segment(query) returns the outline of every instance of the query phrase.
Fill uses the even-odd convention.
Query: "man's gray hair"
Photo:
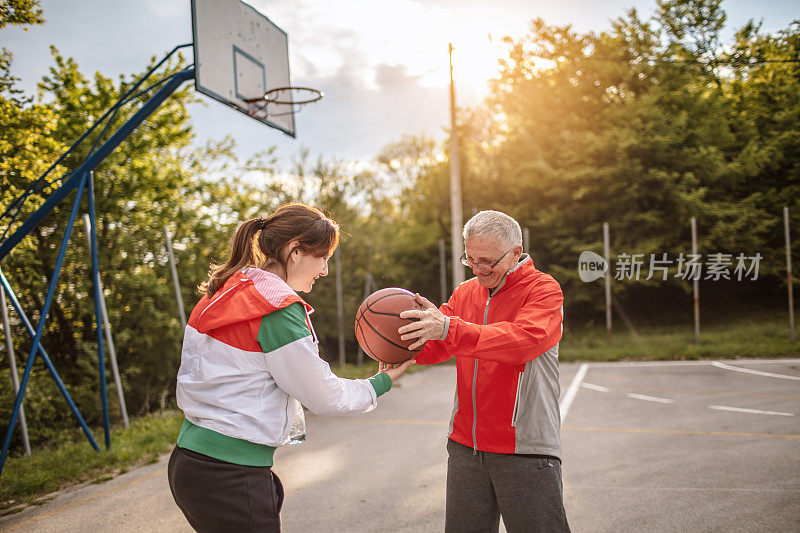
[[[496,237],[506,246],[511,247],[523,244],[522,239],[522,232],[519,223],[507,214],[498,211],[490,210],[485,210],[479,212],[469,219],[465,225],[463,231],[463,236],[465,241],[470,238],[478,236],[483,237]]]

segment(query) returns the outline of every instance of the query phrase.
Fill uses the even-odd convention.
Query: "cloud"
[[[292,67],[299,78],[313,75],[331,76],[356,54],[360,61],[359,75],[363,83],[370,85],[376,82],[375,70],[381,65],[404,65],[409,74],[421,76],[420,82],[427,85],[444,86],[448,83],[447,42],[460,40],[462,48],[467,50],[472,42],[487,41],[488,32],[480,30],[480,17],[465,18],[449,8],[412,0],[401,0],[366,2],[358,0],[341,0],[334,3],[302,0],[289,4],[281,2],[260,0],[253,4],[289,34],[292,60],[300,68]],[[469,62],[473,63],[480,52],[471,51]]]
[[[425,130],[435,135],[442,133],[441,124],[446,122],[448,115],[448,96],[445,88],[428,87],[420,84],[420,76],[410,75],[404,66],[381,64],[376,66],[374,84],[363,84],[356,72],[343,67],[334,75],[316,80],[327,96],[320,103],[309,107],[298,116],[298,130],[302,132],[303,142],[312,145],[324,145],[333,152],[349,159],[370,159],[387,143],[397,140],[405,133],[413,133]]]
[[[379,64],[374,69],[375,75],[375,79],[378,89],[383,90],[395,90],[400,88],[418,86],[421,76],[408,76],[406,65],[397,65]]]
[[[530,19],[540,15],[553,24],[573,23],[579,31],[607,29],[609,19],[620,15],[632,4],[649,13],[653,0],[576,0],[572,2],[531,2],[527,0],[386,0],[338,0],[334,2],[319,0],[246,0],[288,33],[293,84],[320,88],[328,94],[321,102],[309,106],[297,115],[297,141],[205,98],[208,106],[193,106],[191,111],[200,142],[209,137],[235,136],[243,156],[276,144],[282,160],[289,160],[302,144],[327,157],[364,160],[372,158],[383,145],[420,130],[442,140],[449,121],[447,88],[449,80],[447,46],[451,41],[456,49],[453,56],[459,105],[473,105],[486,91],[484,82],[496,72],[496,58],[504,52],[488,41],[490,32],[496,44],[504,34],[519,37],[526,32]],[[47,22],[26,32],[13,28],[3,29],[4,45],[15,53],[14,73],[22,78],[21,86],[30,93],[51,63],[48,44],[56,44],[65,55],[74,56],[86,74],[98,70],[109,76],[143,71],[152,55],[160,56],[177,44],[191,41],[191,29],[188,0],[145,0],[141,2],[104,2],[100,0],[43,0]],[[730,0],[729,11],[731,26],[740,25],[749,17],[766,17],[767,27],[784,27],[795,17],[791,2],[771,1],[758,3]],[[75,28],[93,28],[82,33]]]
[[[398,140],[402,135],[424,131],[435,138],[444,138],[445,127],[449,124],[448,86],[449,82],[448,42],[455,42],[454,62],[456,66],[457,94],[461,105],[475,103],[485,92],[485,82],[495,70],[497,50],[492,49],[484,25],[491,17],[481,16],[479,4],[470,5],[468,10],[454,3],[442,5],[427,1],[401,0],[366,2],[358,0],[341,0],[334,3],[306,0],[287,3],[274,0],[253,0],[252,5],[288,33],[293,84],[318,88],[327,94],[321,102],[306,107],[296,117],[298,139],[313,151],[342,158],[363,160],[372,158],[385,144]],[[286,145],[295,151],[297,142],[281,139],[277,141],[281,153]]]

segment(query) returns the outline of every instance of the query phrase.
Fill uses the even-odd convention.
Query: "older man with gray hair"
[[[455,404],[449,430],[446,517],[446,532],[498,531],[500,514],[508,531],[570,531],[563,504],[559,399],[558,346],[562,334],[563,296],[560,286],[551,276],[536,269],[530,256],[523,253],[521,229],[512,217],[497,211],[480,211],[464,227],[465,252],[460,261],[476,275],[456,288],[448,302],[438,308],[420,295],[416,295],[424,310],[402,312],[401,317],[419,319],[399,329],[403,340],[416,339],[409,349],[425,346],[415,358],[418,364],[434,364],[456,357],[457,380]]]

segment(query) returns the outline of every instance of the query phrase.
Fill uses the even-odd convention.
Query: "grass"
[[[559,360],[563,362],[580,361],[695,360],[704,358],[787,357],[800,357],[800,342],[790,341],[787,313],[768,312],[761,309],[752,312],[752,317],[733,311],[722,317],[706,317],[701,325],[701,343],[694,343],[694,323],[656,326],[652,325],[633,325],[629,327],[618,320],[612,335],[612,344],[607,343],[605,325],[578,327],[567,322],[560,346]],[[352,364],[334,365],[333,370],[339,377],[354,378],[364,378],[372,376],[377,370],[377,364],[366,357],[362,367]],[[413,365],[407,373],[423,370],[425,365]]]
[[[0,484],[0,515],[13,512],[28,504],[40,503],[43,496],[72,485],[87,482],[102,483],[135,466],[156,462],[162,454],[170,450],[174,443],[183,418],[182,413],[172,411],[161,414],[149,415],[132,420],[129,428],[117,428],[112,431],[110,451],[104,449],[102,430],[92,431],[102,451],[98,454],[89,444],[82,434],[70,433],[70,437],[51,447],[34,449],[29,457],[21,455],[9,457],[5,463]]]
[[[707,358],[782,357],[800,356],[800,343],[790,341],[788,320],[785,316],[775,315],[729,318],[724,321],[701,326],[701,342],[694,343],[694,324],[640,327],[635,330],[622,326],[612,332],[612,344],[607,344],[605,327],[566,329],[560,348],[560,361],[675,360],[691,360]]]

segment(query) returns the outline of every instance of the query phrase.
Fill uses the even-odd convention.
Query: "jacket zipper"
[[[524,371],[519,373],[517,388],[514,405],[512,413],[512,418],[511,427],[516,427],[518,413],[519,401],[520,394],[522,387],[524,375]]]
[[[288,438],[291,431],[291,424],[289,414],[290,397],[287,394],[286,400],[286,404],[284,410],[285,419],[286,421],[284,425],[284,430],[282,433],[280,442],[282,443],[284,440]]]
[[[477,438],[476,434],[477,428],[477,412],[476,391],[478,371],[478,366],[479,360],[475,359],[472,391],[473,413],[473,426],[472,430],[473,438],[473,454],[477,456]],[[485,308],[483,325],[488,324],[488,317],[489,305],[492,297],[491,292],[487,299]]]

